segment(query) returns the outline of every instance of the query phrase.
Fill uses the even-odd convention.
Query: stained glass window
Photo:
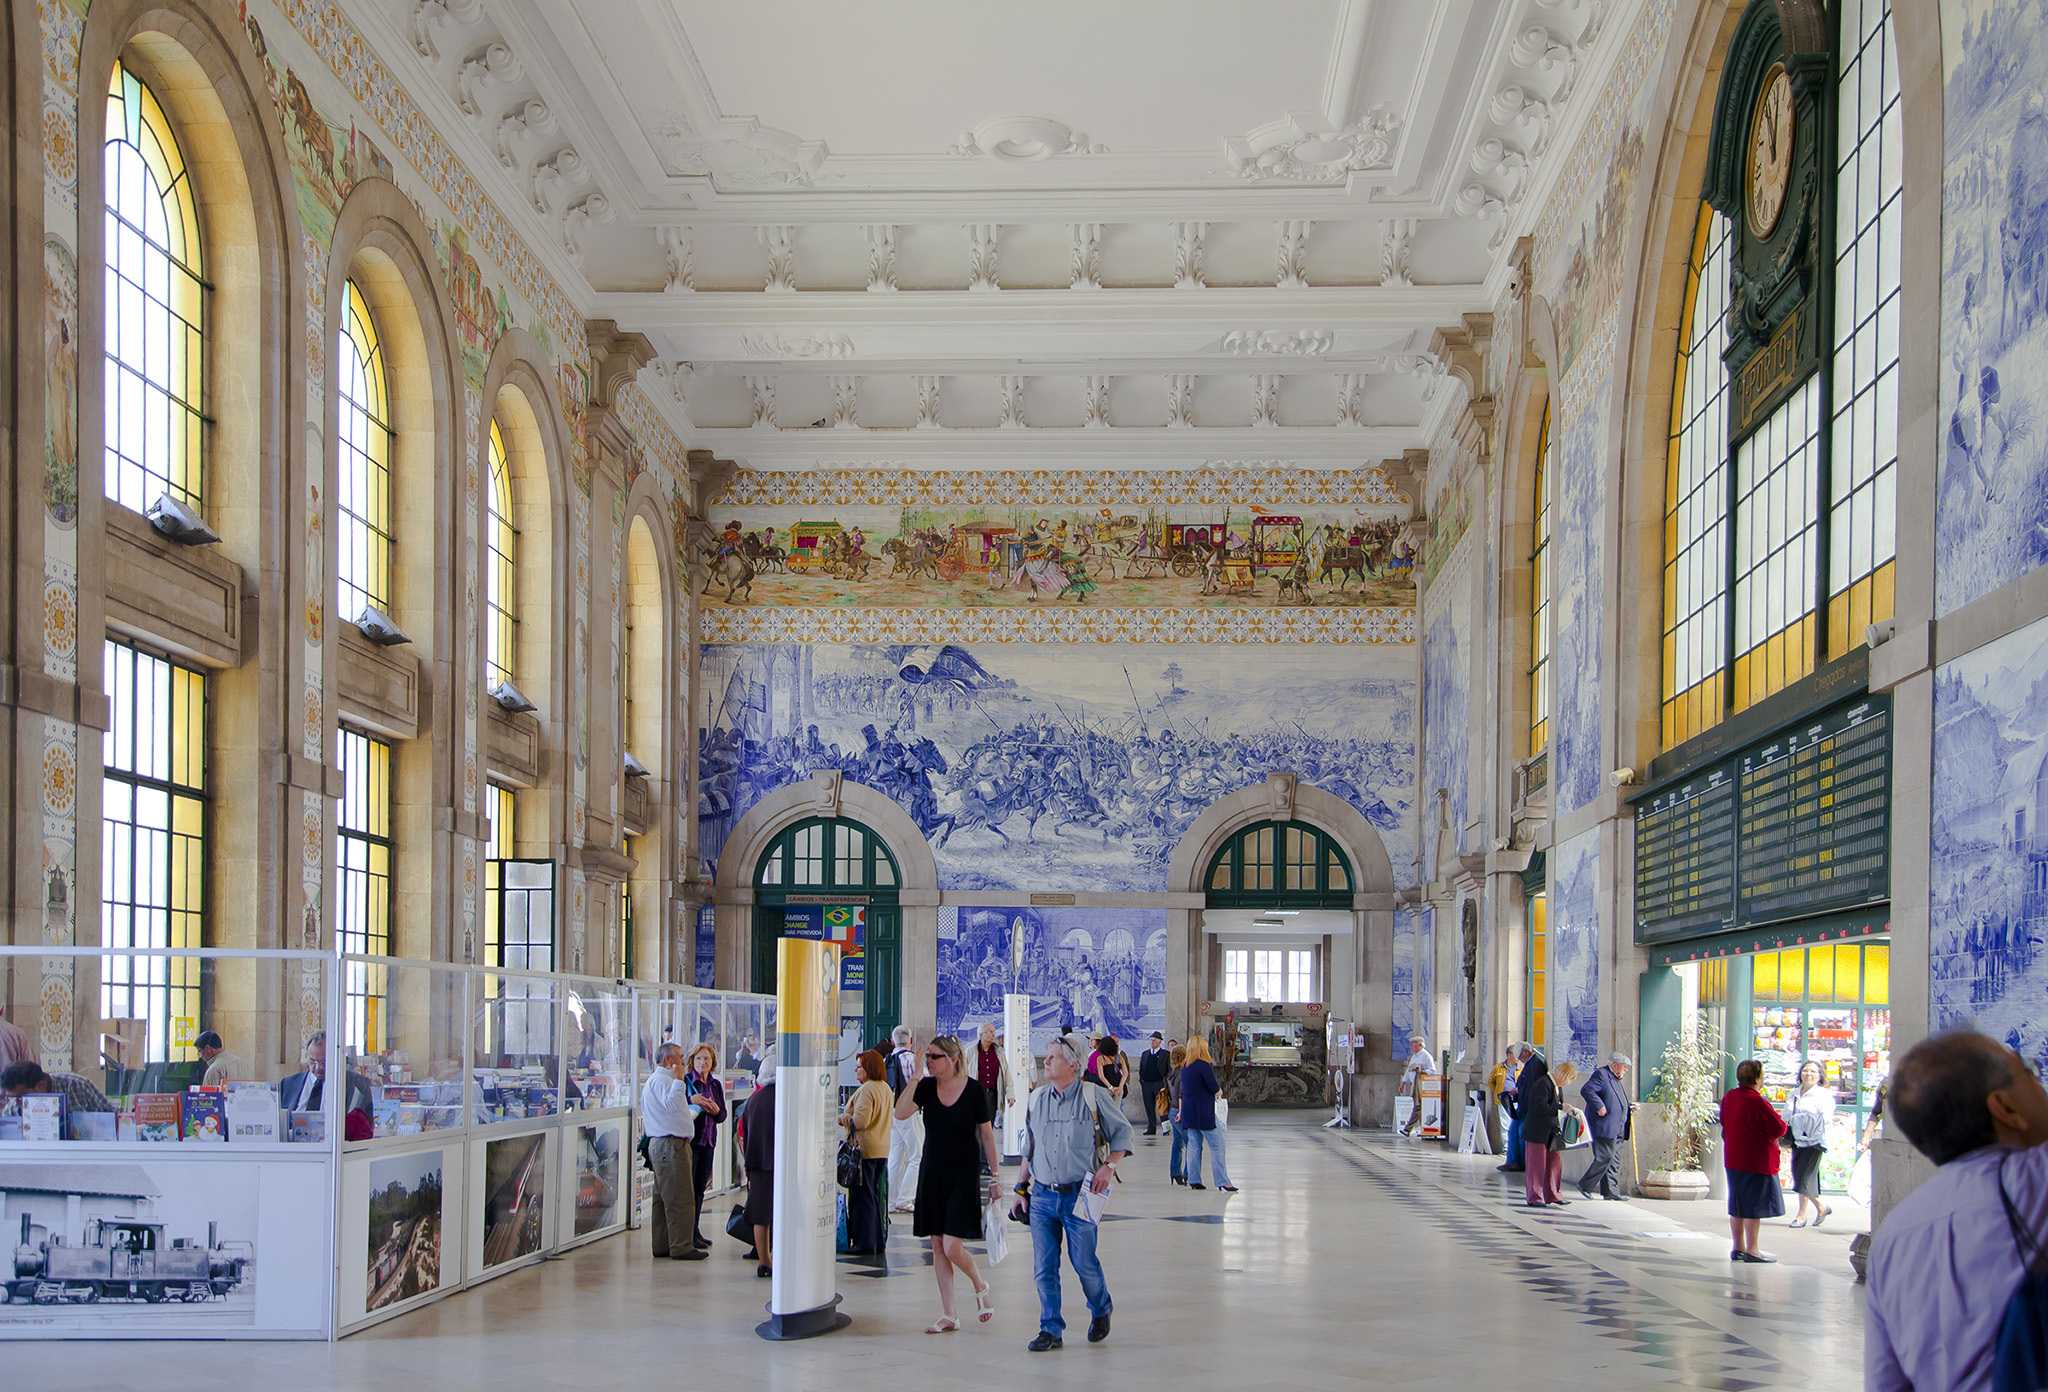
[[[103,736],[101,940],[106,947],[195,948],[204,945],[206,833],[206,678],[198,671],[110,640],[103,651],[111,720]],[[197,958],[103,957],[99,1010],[103,1018],[145,1021],[148,1060],[187,1060],[196,1057],[188,1043],[200,1028],[200,964]]]
[[[195,508],[202,504],[204,475],[203,353],[206,295],[197,209],[185,158],[165,113],[149,88],[117,62],[109,83],[104,150],[105,328],[105,492],[108,497],[141,512],[166,493]]]
[[[388,612],[391,606],[392,535],[391,474],[393,435],[386,364],[373,316],[355,281],[345,281],[336,359],[339,375],[338,545],[340,617],[353,622],[370,605]]]

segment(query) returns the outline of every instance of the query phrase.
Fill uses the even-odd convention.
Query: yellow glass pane
[[[1864,954],[1864,976],[1863,999],[1867,1005],[1889,1005],[1889,945],[1873,945],[1866,948]]]
[[[1827,947],[1814,948],[1805,954],[1807,979],[1806,984],[1809,995],[1818,1001],[1831,998],[1834,992],[1834,952]]]
[[[1756,954],[1753,960],[1752,993],[1757,1000],[1777,999],[1779,992],[1778,954],[1773,951]]]
[[[1830,655],[1838,655],[1849,650],[1849,598],[1845,593],[1833,596],[1829,601],[1827,638]]]
[[[1805,981],[1806,955],[1804,949],[1790,949],[1779,953],[1779,998],[1789,1001],[1801,998],[1805,993]]]
[[[1873,622],[1880,622],[1895,617],[1895,573],[1894,562],[1888,560],[1873,573],[1872,580],[1873,594],[1871,612]]]
[[[1836,1001],[1842,1003],[1854,1003],[1860,998],[1861,979],[1860,975],[1861,949],[1855,945],[1841,944],[1833,948],[1834,962],[1834,996]]]

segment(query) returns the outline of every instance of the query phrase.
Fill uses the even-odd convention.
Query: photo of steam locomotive
[[[244,1283],[254,1259],[252,1243],[221,1242],[217,1223],[210,1223],[204,1247],[189,1238],[168,1236],[165,1223],[139,1218],[90,1218],[75,1241],[41,1228],[25,1212],[7,1280],[0,1287],[0,1302],[55,1304],[92,1304],[106,1299],[149,1302],[200,1302],[226,1297]]]

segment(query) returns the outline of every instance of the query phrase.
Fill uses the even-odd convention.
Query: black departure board
[[[1692,774],[1685,782],[1660,789],[1635,804],[1635,939],[1640,943],[1668,941],[1882,902],[1889,894],[1890,710],[1887,697],[1865,697],[1821,713]]]
[[[1757,923],[1864,904],[1888,895],[1890,727],[1888,706],[1867,700],[1825,714],[1805,726],[1740,756],[1738,915],[1743,921]]]
[[[1636,810],[1635,855],[1635,908],[1638,936],[1645,941],[1717,931],[1733,923],[1735,912],[1735,872],[1734,859],[1736,783],[1725,768],[1716,768],[1639,804]]]

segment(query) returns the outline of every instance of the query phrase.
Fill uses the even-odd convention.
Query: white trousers
[[[910,1206],[914,1200],[924,1138],[922,1115],[914,1113],[908,1120],[898,1120],[893,1123],[887,1169],[890,1206]]]

